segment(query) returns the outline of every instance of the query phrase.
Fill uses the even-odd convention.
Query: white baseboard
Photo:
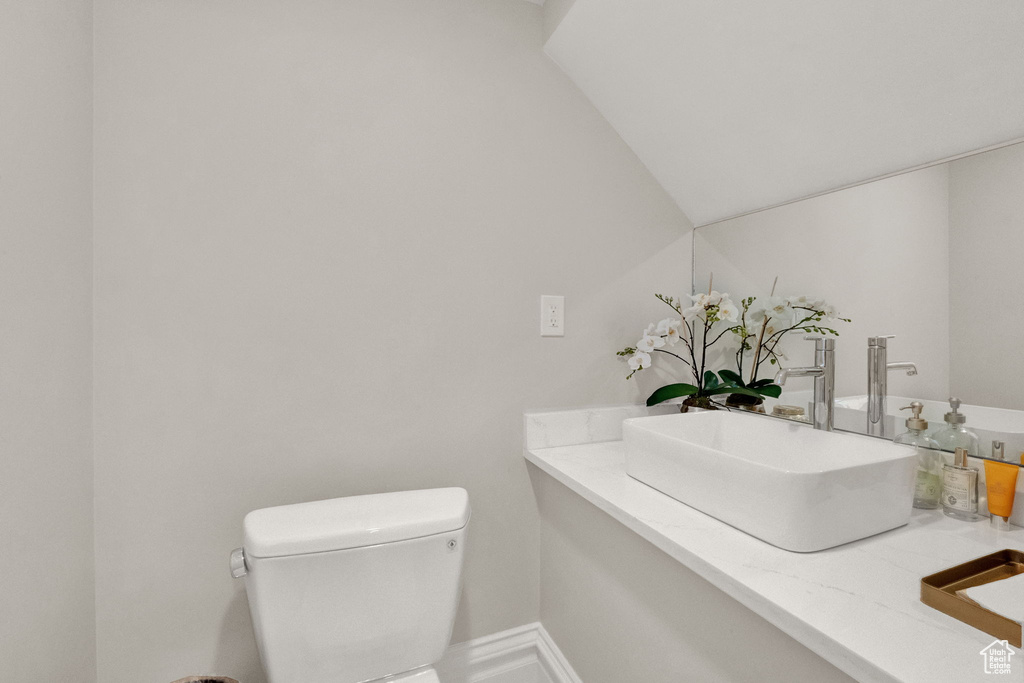
[[[451,646],[436,667],[442,683],[484,683],[487,679],[510,674],[516,670],[531,671],[539,667],[548,677],[552,683],[582,683],[547,632],[539,622],[525,625]]]
[[[536,622],[538,639],[537,640],[538,660],[541,666],[551,679],[552,683],[583,683],[542,624]]]

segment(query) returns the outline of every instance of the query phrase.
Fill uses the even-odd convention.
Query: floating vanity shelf
[[[914,510],[907,526],[826,550],[805,554],[778,549],[633,479],[626,472],[626,452],[621,430],[624,419],[660,413],[639,405],[527,414],[525,418],[525,457],[530,463],[568,488],[566,495],[578,495],[858,681],[877,683],[924,683],[985,680],[980,652],[992,642],[992,636],[923,604],[921,577],[935,575],[939,570],[1008,548],[1024,555],[1024,528],[1001,533],[982,523],[969,524],[946,517],[939,511]]]

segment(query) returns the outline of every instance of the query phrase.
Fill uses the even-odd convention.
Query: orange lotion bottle
[[[1009,518],[1012,512],[1019,468],[1016,464],[986,460],[984,464],[986,477],[986,486],[988,498],[988,506],[991,517],[990,523],[993,528],[1004,530],[1009,529]]]

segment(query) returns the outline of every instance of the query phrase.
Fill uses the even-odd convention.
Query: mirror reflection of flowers
[[[782,356],[778,346],[786,334],[799,331],[824,335],[839,335],[830,325],[835,320],[850,321],[838,316],[833,308],[822,300],[804,296],[783,298],[772,295],[760,302],[754,297],[747,297],[736,304],[727,293],[719,293],[709,287],[709,292],[690,296],[691,304],[684,309],[682,301],[659,294],[655,297],[671,308],[677,317],[670,317],[649,325],[636,345],[617,352],[618,356],[627,358],[630,371],[627,380],[640,371],[651,367],[656,354],[669,355],[687,367],[693,383],[674,383],[659,388],[646,400],[649,406],[680,397],[684,398],[682,410],[694,407],[713,409],[719,407],[712,397],[728,395],[727,405],[759,405],[765,397],[778,398],[782,389],[770,379],[760,379],[758,375],[764,364],[777,365]],[[717,372],[707,366],[712,362],[709,352],[719,342],[737,346],[735,354],[736,370],[722,369]],[[749,371],[749,380],[742,379]],[[753,352],[748,362],[748,352]]]
[[[755,306],[756,297],[750,297],[741,301],[742,311],[739,324],[731,329],[739,341],[736,357],[737,374],[742,377],[744,370],[745,352],[754,351],[750,364],[748,384],[756,382],[762,365],[767,361],[772,365],[777,365],[784,356],[776,350],[785,335],[792,332],[814,333],[823,336],[839,336],[839,331],[829,326],[835,321],[850,322],[849,318],[840,318],[834,307],[822,300],[804,296],[779,297],[773,295],[761,304]]]

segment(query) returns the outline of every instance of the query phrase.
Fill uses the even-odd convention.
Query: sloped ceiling
[[[1005,0],[774,0],[761,3],[739,0],[576,0],[546,44],[546,51],[593,102],[697,226],[1014,139],[1024,138],[1024,2]]]

